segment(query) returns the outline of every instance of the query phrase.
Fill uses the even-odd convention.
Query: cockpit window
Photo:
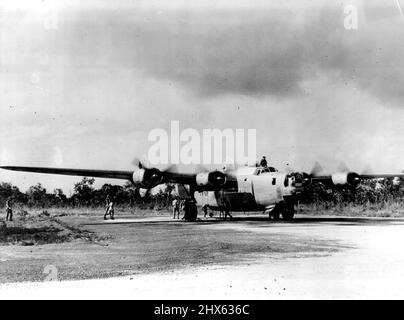
[[[284,186],[287,187],[289,186],[289,178],[290,177],[286,176],[284,182]]]
[[[273,178],[272,181],[272,185],[276,185],[276,178]]]
[[[255,175],[259,175],[263,173],[269,173],[275,172],[279,171],[277,170],[273,167],[260,167],[255,170]]]
[[[263,173],[267,173],[274,172],[269,169],[271,168],[265,167],[258,169],[257,174],[258,175],[262,174]]]

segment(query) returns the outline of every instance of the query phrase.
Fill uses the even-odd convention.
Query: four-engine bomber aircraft
[[[321,183],[342,186],[356,187],[363,179],[392,178],[404,178],[404,174],[359,174],[346,170],[328,175],[322,175],[314,168],[310,174],[302,172],[295,172],[289,173],[279,172],[272,167],[240,167],[236,169],[227,169],[201,172],[197,173],[178,173],[171,169],[162,170],[145,167],[139,162],[135,171],[123,171],[84,169],[78,169],[8,166],[0,166],[1,169],[28,172],[106,178],[129,180],[135,185],[141,188],[150,189],[164,183],[172,183],[187,186],[189,197],[201,205],[208,205],[213,209],[222,209],[225,203],[229,204],[232,211],[267,211],[277,219],[281,215],[284,220],[293,220],[295,203],[304,188],[313,183]],[[197,207],[192,205],[193,211],[190,216],[196,219],[197,213]]]

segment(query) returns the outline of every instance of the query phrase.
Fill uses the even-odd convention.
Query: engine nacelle
[[[202,187],[209,187],[209,186],[214,188],[217,189],[221,188],[226,182],[226,175],[222,172],[218,171],[215,171],[211,172],[205,172],[197,174],[196,178],[196,182],[197,186]]]
[[[133,173],[132,178],[132,182],[136,185],[145,188],[152,188],[156,186],[162,182],[163,176],[162,172],[156,168],[148,169],[140,168],[142,169],[138,169]]]
[[[302,174],[302,182],[304,187],[305,187],[311,184],[312,182],[312,177],[311,175],[304,172]]]
[[[359,175],[357,173],[351,172],[340,172],[332,175],[332,181],[334,185],[345,185],[356,186],[360,183],[361,179]]]
[[[306,187],[312,183],[312,176],[304,172],[293,172],[295,173],[291,173],[290,176],[294,177],[295,181],[295,182],[294,186],[298,188]]]
[[[142,184],[144,179],[145,169],[139,169],[135,171],[134,172],[132,176],[132,182],[136,185],[140,185]]]

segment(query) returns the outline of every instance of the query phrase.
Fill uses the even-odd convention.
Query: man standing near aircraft
[[[224,199],[223,201],[224,211],[225,211],[224,218],[225,222],[227,218],[227,217],[228,215],[230,220],[233,220],[233,217],[230,212],[231,207],[230,206],[230,202],[226,199]]]
[[[260,166],[266,168],[267,166],[267,161],[265,156],[263,156],[260,162]]]
[[[175,198],[172,203],[173,211],[173,218],[174,220],[176,216],[176,214],[179,220],[180,210],[180,200],[176,198]]]
[[[115,213],[114,209],[115,203],[114,201],[110,201],[109,209],[108,212],[110,216],[110,219],[113,220],[114,220],[114,213]]]
[[[114,206],[115,204],[113,200],[112,200],[110,201],[109,201],[106,211],[104,215],[104,220],[107,220],[107,215],[109,215],[111,220],[114,220]]]
[[[105,207],[104,220],[106,220],[106,217],[108,213],[109,206],[110,200],[109,196],[108,194],[105,200]]]
[[[204,213],[204,218],[207,218],[209,206],[210,205],[206,204],[202,206],[202,210]]]
[[[13,221],[13,214],[11,206],[12,206],[11,203],[11,199],[9,199],[11,198],[7,199],[6,204],[6,221]]]

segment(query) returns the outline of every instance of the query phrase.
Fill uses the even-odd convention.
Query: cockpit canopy
[[[277,172],[277,170],[273,167],[257,167],[256,170],[255,175],[259,175],[265,173]]]
[[[266,173],[271,173],[279,171],[272,167],[259,167],[251,166],[247,166],[245,167],[239,167],[237,170],[237,175],[242,176],[256,175],[260,175]]]

